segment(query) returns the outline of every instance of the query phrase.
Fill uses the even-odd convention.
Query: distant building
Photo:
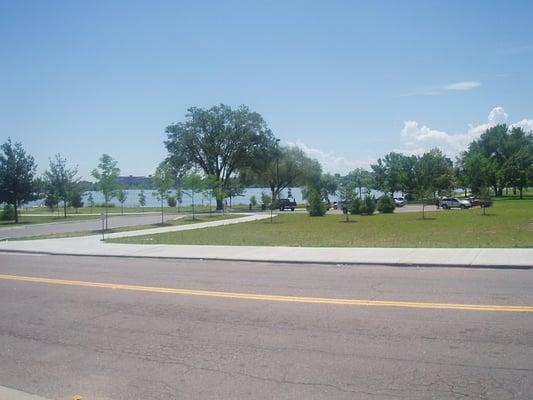
[[[152,189],[152,178],[150,174],[148,177],[142,176],[135,176],[129,175],[131,176],[120,176],[117,181],[126,189]]]

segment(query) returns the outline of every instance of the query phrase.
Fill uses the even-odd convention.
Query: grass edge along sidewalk
[[[310,217],[304,214],[281,213],[272,223],[268,220],[241,223],[237,226],[223,226],[210,228],[199,231],[176,232],[111,240],[115,243],[206,245],[326,247],[445,248],[533,248],[533,200],[514,201],[499,201],[484,216],[479,208],[464,210],[451,210],[443,212],[426,212],[427,219],[423,220],[420,213],[383,214],[370,216],[350,216],[351,222],[345,223],[343,215],[327,215],[323,217]]]

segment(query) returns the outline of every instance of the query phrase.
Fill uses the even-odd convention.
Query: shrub
[[[272,201],[272,197],[267,194],[263,192],[261,195],[261,200],[263,205],[268,206]]]
[[[255,207],[257,204],[257,199],[255,195],[252,195],[249,200],[250,200],[250,205],[251,203],[252,207]]]
[[[2,212],[0,212],[0,220],[5,221],[11,221],[15,219],[15,215],[14,208],[12,205],[9,205],[5,204]]]
[[[323,203],[320,195],[317,191],[313,190],[310,190],[308,194],[308,198],[309,206],[308,210],[310,216],[324,216],[326,212],[326,209],[324,203]]]
[[[176,197],[172,196],[168,196],[167,198],[167,202],[168,206],[172,208],[177,206],[177,201]]]
[[[395,204],[394,200],[390,197],[386,195],[384,195],[378,200],[377,205],[377,210],[381,212],[382,213],[393,213],[395,208]]]
[[[362,204],[362,200],[358,198],[356,198],[351,202],[350,207],[350,209],[349,210],[352,215],[357,215],[361,214]]]
[[[372,196],[366,196],[364,200],[361,208],[361,212],[362,214],[371,215],[373,214],[376,208],[375,198]]]

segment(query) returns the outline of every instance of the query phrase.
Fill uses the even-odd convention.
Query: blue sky
[[[453,156],[490,124],[505,122],[533,129],[533,1],[422,1],[418,2],[378,1],[182,2],[172,1],[0,1],[0,141],[10,138],[20,142],[37,160],[41,173],[47,166],[49,157],[59,152],[77,166],[85,179],[104,151],[118,160],[123,174],[148,175],[164,157],[164,127],[170,123],[182,120],[188,106],[208,107],[216,104],[245,105],[262,114],[276,135],[285,143],[295,143],[322,162],[326,170],[343,173],[358,166],[364,167],[392,149],[416,153],[437,145]]]

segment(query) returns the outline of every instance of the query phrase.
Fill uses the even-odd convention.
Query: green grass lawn
[[[487,210],[487,215],[483,216],[481,209],[439,211],[426,213],[427,219],[423,220],[420,212],[411,213],[385,214],[369,216],[350,216],[351,222],[346,223],[343,215],[329,215],[322,217],[310,217],[306,214],[283,213],[274,219],[274,223],[265,220],[199,230],[119,239],[112,241],[123,243],[178,244],[213,245],[261,245],[284,246],[343,247],[533,247],[533,200],[502,200],[495,203],[494,207]]]
[[[235,214],[224,214],[226,215],[215,214],[211,215],[201,214],[195,216],[194,221],[191,215],[180,219],[167,221],[163,224],[154,224],[138,225],[115,228],[109,229],[105,231],[105,234],[148,229],[190,224],[236,218],[241,217],[241,215]],[[31,236],[9,239],[12,240],[27,240],[48,239],[85,236],[99,234],[101,234],[101,230],[93,230],[91,231],[84,231],[61,233],[36,236]]]

